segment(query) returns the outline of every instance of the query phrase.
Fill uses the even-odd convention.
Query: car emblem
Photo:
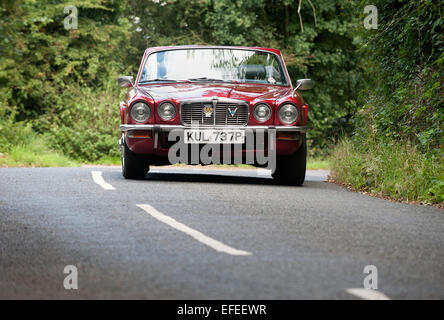
[[[211,117],[211,116],[213,112],[213,107],[211,106],[204,106],[203,111],[206,117]]]
[[[228,112],[230,113],[231,117],[234,117],[236,113],[238,108],[237,107],[233,109],[232,108],[228,108]]]

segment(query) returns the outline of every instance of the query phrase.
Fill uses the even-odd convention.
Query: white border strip
[[[241,256],[251,255],[251,253],[246,251],[236,249],[226,245],[221,242],[211,238],[198,231],[191,228],[162,213],[157,210],[151,206],[146,204],[138,204],[137,206],[145,211],[153,217],[177,230],[181,231],[197,240],[198,241],[206,245],[219,252],[225,253],[230,255]]]
[[[384,294],[378,291],[370,289],[358,288],[348,288],[350,289],[346,289],[346,292],[350,294],[365,300],[392,300]]]
[[[102,172],[100,171],[91,171],[92,177],[95,183],[96,183],[106,190],[116,190],[112,185],[104,181],[103,177],[102,176]]]

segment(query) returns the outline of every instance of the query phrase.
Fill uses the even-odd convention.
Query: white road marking
[[[257,168],[256,170],[256,174],[259,176],[270,176],[272,174],[272,170],[271,169]]]
[[[192,237],[198,241],[208,246],[217,251],[232,255],[238,255],[240,256],[251,255],[251,253],[246,251],[236,249],[229,246],[221,242],[211,238],[198,231],[191,228],[164,214],[160,212],[151,206],[146,204],[140,204],[136,205],[158,220]]]
[[[108,190],[116,190],[112,185],[104,181],[103,177],[102,176],[102,172],[100,171],[91,171],[94,182],[101,186],[103,189]]]
[[[358,297],[365,300],[392,300],[384,294],[378,291],[370,289],[358,288],[348,288],[350,289],[346,289],[347,293]]]

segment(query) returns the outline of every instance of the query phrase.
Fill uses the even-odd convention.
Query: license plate
[[[245,140],[245,131],[241,130],[232,129],[228,130],[213,130],[209,129],[199,130],[194,130],[184,130],[184,140],[186,144],[243,144]]]

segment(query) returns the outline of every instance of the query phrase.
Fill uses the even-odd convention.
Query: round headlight
[[[164,102],[158,107],[157,112],[161,119],[162,118],[164,120],[169,120],[173,119],[176,115],[176,108],[174,104],[170,102]]]
[[[278,113],[278,117],[281,122],[285,124],[292,124],[298,120],[299,116],[299,110],[295,105],[287,103],[288,104],[283,104],[279,109]]]
[[[260,103],[256,105],[253,110],[253,115],[256,120],[260,122],[264,122],[270,119],[272,112],[270,106],[264,103]]]
[[[131,108],[130,114],[131,118],[138,122],[145,122],[150,118],[151,114],[151,109],[146,103],[140,102],[136,102]]]

